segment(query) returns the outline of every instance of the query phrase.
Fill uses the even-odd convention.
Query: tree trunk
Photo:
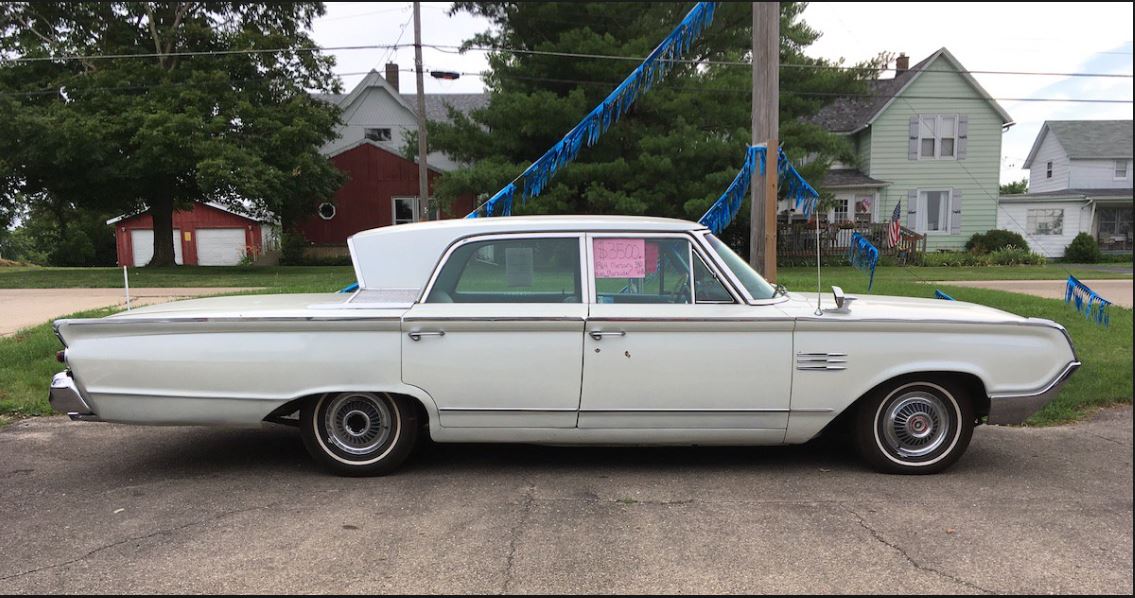
[[[175,266],[175,257],[172,220],[173,212],[173,199],[167,195],[160,196],[152,198],[150,202],[150,213],[152,217],[154,234],[153,238],[154,246],[153,257],[147,266]]]

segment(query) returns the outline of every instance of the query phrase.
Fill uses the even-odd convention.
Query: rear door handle
[[[600,331],[594,330],[589,332],[589,334],[593,339],[598,341],[607,336],[625,336],[627,332],[623,331]]]
[[[423,331],[414,330],[408,333],[408,335],[413,341],[420,341],[422,336],[436,336],[441,337],[447,334],[443,331]]]

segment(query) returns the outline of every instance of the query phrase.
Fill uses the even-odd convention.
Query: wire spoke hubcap
[[[898,455],[909,458],[919,458],[932,453],[942,445],[949,435],[951,426],[946,405],[940,398],[923,392],[912,392],[899,397],[886,411],[882,422],[883,434],[889,447]]]
[[[391,413],[384,400],[374,395],[361,394],[344,394],[337,397],[330,403],[326,412],[325,423],[329,441],[341,450],[354,455],[364,455],[372,452],[388,440],[391,433]]]

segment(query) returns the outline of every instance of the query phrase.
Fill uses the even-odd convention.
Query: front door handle
[[[413,341],[420,341],[422,336],[436,336],[441,337],[447,334],[443,331],[423,331],[414,330],[408,333],[408,335]]]
[[[598,341],[607,336],[625,336],[627,332],[623,331],[596,331],[594,330],[589,332],[589,334],[593,339]]]

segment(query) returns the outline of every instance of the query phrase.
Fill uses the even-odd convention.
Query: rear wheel
[[[974,418],[970,399],[960,388],[947,383],[925,380],[909,380],[882,388],[864,401],[857,414],[855,430],[856,444],[861,456],[874,468],[885,473],[908,474],[927,474],[940,472],[958,460],[968,447],[974,427]]]
[[[304,445],[315,460],[340,475],[353,476],[383,475],[396,469],[410,454],[417,439],[418,428],[415,408],[406,399],[385,394],[362,392],[347,392],[325,395],[304,405],[300,414],[300,424]]]

